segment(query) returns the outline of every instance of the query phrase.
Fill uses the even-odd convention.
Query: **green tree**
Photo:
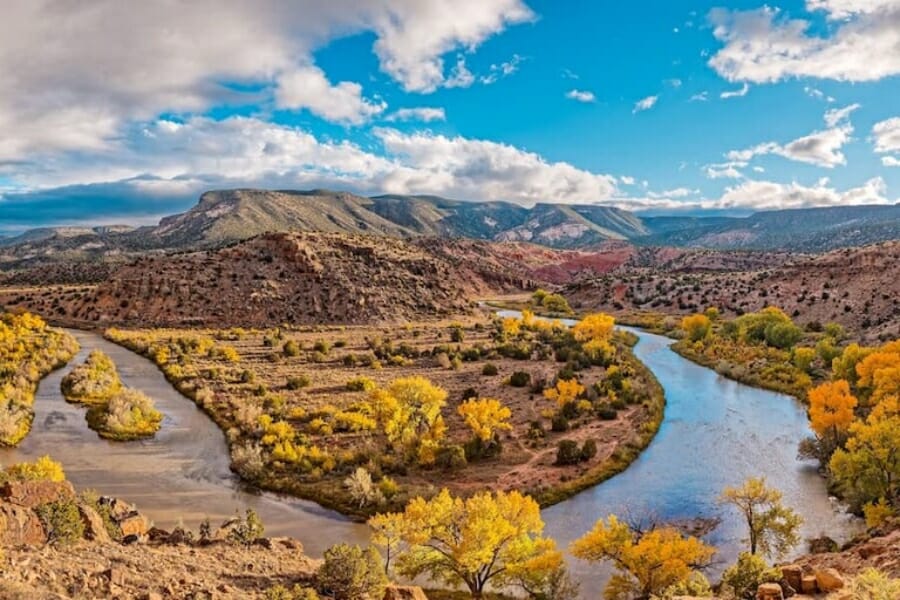
[[[335,600],[359,600],[365,598],[379,600],[384,597],[384,591],[388,583],[387,577],[382,567],[381,558],[374,548],[363,549],[356,545],[342,544],[330,547],[324,554],[324,562],[317,573],[316,580],[321,591]]]
[[[783,496],[780,491],[767,487],[764,478],[750,478],[739,487],[728,487],[723,491],[720,501],[734,506],[741,512],[748,529],[748,540],[751,554],[756,554],[782,556],[799,542],[799,529],[803,519],[795,511],[781,504]]]

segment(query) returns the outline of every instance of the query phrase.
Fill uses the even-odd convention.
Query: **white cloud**
[[[681,87],[683,83],[681,79],[676,78],[666,79],[665,82],[666,84],[676,89]]]
[[[444,108],[436,107],[416,107],[414,108],[401,108],[386,117],[386,121],[419,121],[423,122],[442,121],[446,121],[446,116]]]
[[[374,48],[381,61],[382,69],[402,84],[407,91],[431,92],[444,83],[444,67],[441,56],[461,46],[472,50],[490,36],[502,31],[508,26],[534,19],[534,13],[520,0],[441,0],[426,2],[415,0],[396,0],[387,10],[379,11],[374,19],[376,31],[379,37]]]
[[[626,185],[634,185],[635,183],[635,178],[630,176],[622,176],[619,178],[622,183]]]
[[[114,152],[100,156],[95,153],[71,154],[51,164],[35,164],[19,173],[30,187],[58,187],[79,184],[105,185],[126,180],[131,191],[162,196],[193,195],[211,187],[241,187],[252,186],[285,188],[332,187],[367,192],[409,193],[431,193],[476,200],[505,200],[527,204],[542,201],[573,203],[599,202],[616,195],[616,179],[610,175],[593,173],[563,162],[549,162],[539,155],[506,144],[460,137],[450,137],[424,132],[406,134],[391,128],[375,128],[374,133],[381,146],[376,153],[351,143],[322,141],[301,128],[269,123],[255,118],[231,117],[220,121],[196,116],[182,123],[159,119],[134,129]]]
[[[896,0],[806,0],[807,7],[810,11],[819,10],[825,10],[828,14],[828,18],[832,20],[840,20],[847,19],[855,15],[877,13],[896,6]]]
[[[708,91],[702,91],[702,92],[692,95],[690,99],[691,102],[699,101],[703,102],[708,101]]]
[[[708,62],[721,75],[730,81],[769,83],[793,77],[809,77],[847,81],[874,81],[900,73],[900,3],[893,0],[811,0],[807,3],[810,10],[827,10],[829,18],[842,20],[825,36],[807,34],[811,24],[809,20],[784,18],[779,10],[769,7],[748,11],[733,11],[715,8],[710,14],[715,37],[725,44]]]
[[[578,101],[584,103],[590,103],[595,102],[596,98],[593,92],[585,90],[572,89],[565,94],[566,98]]]
[[[307,66],[284,74],[279,77],[275,94],[276,103],[280,108],[297,109],[307,109],[314,114],[330,121],[358,125],[367,121],[372,117],[382,112],[386,107],[385,102],[374,102],[362,97],[362,87],[357,83],[345,81],[333,86],[319,67]]]
[[[756,156],[774,154],[793,160],[831,169],[836,166],[846,164],[846,159],[841,149],[851,138],[854,129],[848,120],[850,114],[859,107],[858,103],[843,108],[830,110],[825,113],[824,119],[830,128],[795,139],[785,144],[767,142],[742,150],[729,151],[725,156],[731,161],[748,161]]]
[[[500,79],[507,77],[517,72],[525,58],[515,53],[510,60],[506,62],[491,64],[489,73],[480,77],[479,80],[482,84],[489,85],[494,83]]]
[[[0,79],[8,93],[0,94],[0,160],[44,159],[47,152],[107,148],[129,123],[150,120],[161,114],[200,113],[215,105],[264,103],[271,100],[278,80],[289,97],[299,92],[289,86],[293,73],[311,68],[313,52],[334,38],[360,32],[373,31],[380,68],[409,91],[430,92],[445,83],[444,55],[459,50],[471,52],[487,38],[535,16],[521,0],[369,0],[295,1],[287,3],[274,0],[200,0],[179,4],[176,18],[167,2],[124,3],[87,0],[76,4],[11,0],[3,4],[3,17],[0,21]],[[353,121],[379,104],[357,97],[356,91],[340,83],[325,90],[342,101],[341,120]]]
[[[651,198],[657,199],[666,198],[672,199],[681,198],[685,198],[685,197],[698,194],[699,190],[682,187],[672,189],[659,192],[648,192],[647,195]]]
[[[900,117],[894,117],[874,124],[872,131],[873,137],[875,143],[874,148],[875,152],[881,154],[896,153],[900,153]],[[881,157],[881,161],[884,166],[891,167],[896,167],[900,166],[900,156],[894,156],[889,155]]]
[[[615,178],[609,175],[595,174],[562,162],[550,163],[537,154],[495,142],[422,133],[406,134],[390,129],[377,129],[376,134],[383,143],[386,153],[397,161],[400,167],[381,178],[380,185],[385,191],[396,193],[437,193],[462,198],[492,200],[509,200],[527,204],[543,201],[570,203],[598,202],[612,197],[616,192]]]
[[[720,98],[724,99],[728,99],[736,97],[741,97],[746,96],[749,91],[750,86],[745,82],[741,88],[736,90],[731,90],[725,91],[720,94]]]
[[[868,204],[887,204],[891,202],[885,197],[886,185],[882,178],[872,178],[859,187],[841,191],[827,186],[827,179],[812,186],[805,186],[795,182],[787,184],[764,181],[746,181],[736,186],[727,188],[719,199],[707,203],[706,207],[719,209],[750,208],[760,210],[810,207],[815,206],[838,206]]]
[[[880,153],[900,151],[900,117],[894,117],[875,124],[872,130],[875,140],[875,151]]]
[[[703,170],[707,178],[712,179],[742,179],[744,176],[740,169],[747,167],[748,162],[736,160],[723,163],[704,165]]]
[[[469,88],[475,81],[475,77],[467,67],[464,55],[458,55],[456,64],[451,71],[450,75],[444,82],[444,87],[451,88]]]
[[[824,120],[829,127],[835,127],[840,123],[848,119],[851,113],[859,108],[862,105],[855,103],[839,109],[832,109],[827,111],[824,116]]]
[[[809,96],[817,99],[824,100],[829,103],[832,103],[836,101],[834,97],[826,96],[824,92],[817,88],[809,86],[804,86],[804,92]]]
[[[635,113],[640,112],[651,109],[657,102],[659,96],[649,96],[640,100],[635,104],[632,112]]]

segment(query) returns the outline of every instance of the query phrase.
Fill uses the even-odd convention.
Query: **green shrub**
[[[349,391],[363,391],[368,392],[373,390],[377,387],[374,381],[366,377],[361,376],[352,379],[347,382],[346,386]]]
[[[496,376],[498,373],[498,367],[492,363],[488,363],[483,366],[482,371],[482,376]]]
[[[739,556],[737,562],[725,570],[722,577],[722,583],[730,589],[736,598],[744,598],[749,599],[754,597],[759,584],[770,582],[777,582],[782,578],[779,571],[768,566],[764,559],[757,555],[747,552],[742,552]]]
[[[264,535],[264,527],[262,522],[257,513],[252,508],[246,508],[245,518],[237,517],[237,522],[228,535],[228,540],[239,545],[249,546]]]
[[[287,340],[284,344],[282,348],[282,352],[285,356],[290,357],[296,357],[300,355],[302,348],[296,341],[292,340]]]
[[[388,582],[382,563],[382,559],[374,548],[363,549],[356,545],[338,544],[328,549],[324,555],[324,561],[317,574],[317,581],[319,590],[335,600],[358,600],[362,598],[382,599]]]
[[[83,538],[84,534],[84,525],[75,500],[62,500],[39,505],[35,510],[51,543],[63,546],[73,543]]]
[[[515,371],[510,377],[509,382],[511,386],[516,387],[526,387],[529,383],[531,379],[531,375],[527,372],[521,371]]]
[[[466,467],[468,463],[466,457],[465,449],[459,445],[448,445],[439,448],[436,454],[435,461],[436,466],[445,470],[458,470]]]
[[[307,587],[302,587],[298,584],[289,589],[279,584],[266,590],[265,595],[265,600],[320,600],[320,597],[314,589]]]
[[[577,464],[581,462],[581,452],[576,441],[570,440],[561,440],[557,446],[557,451],[556,464],[561,466]]]
[[[585,462],[589,461],[595,457],[598,451],[596,441],[592,439],[589,439],[584,442],[580,452],[581,461]]]
[[[319,340],[314,343],[313,350],[326,356],[330,351],[330,346],[327,341]]]
[[[596,412],[597,416],[602,420],[615,420],[617,417],[617,411],[609,405],[602,404],[597,407]]]
[[[557,414],[553,416],[551,423],[551,430],[554,432],[563,432],[569,430],[569,422],[567,418],[561,414]]]
[[[312,383],[310,379],[307,375],[291,376],[287,380],[286,388],[290,390],[298,390],[307,387]]]
[[[850,582],[848,587],[849,597],[855,600],[895,600],[900,597],[900,579],[891,579],[885,573],[873,568],[868,568],[860,573]]]

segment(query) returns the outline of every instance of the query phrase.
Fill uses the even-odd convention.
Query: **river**
[[[224,434],[193,402],[178,394],[152,362],[108,341],[93,332],[71,331],[83,348],[68,368],[55,372],[42,381],[36,394],[34,429],[17,449],[0,450],[0,463],[8,464],[48,454],[61,461],[70,480],[78,488],[91,488],[132,501],[159,526],[167,529],[180,522],[195,529],[205,517],[214,524],[250,506],[260,514],[269,535],[289,535],[302,540],[307,552],[318,557],[328,546],[341,541],[363,543],[368,540],[367,528],[310,502],[244,489],[229,470]],[[667,403],[664,421],[654,441],[625,472],[543,512],[548,534],[563,547],[590,529],[597,519],[612,513],[668,519],[721,516],[722,522],[707,539],[719,548],[718,563],[711,576],[733,561],[741,547],[742,528],[737,516],[715,503],[723,487],[738,484],[748,476],[765,476],[770,484],[784,492],[786,502],[804,516],[803,538],[825,534],[843,542],[857,527],[829,495],[813,465],[796,459],[798,441],[810,434],[804,408],[793,398],[736,383],[679,356],[668,348],[671,339],[633,329],[640,337],[634,353],[652,370],[665,389]],[[127,443],[105,442],[86,426],[83,408],[65,402],[59,389],[62,376],[95,348],[113,357],[124,383],[151,396],[165,416],[161,431],[151,440]],[[572,560],[570,566],[586,597],[597,597],[610,571],[603,567]]]

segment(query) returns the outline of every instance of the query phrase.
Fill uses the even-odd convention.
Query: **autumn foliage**
[[[611,561],[617,570],[604,591],[604,597],[610,600],[623,600],[635,598],[648,598],[662,594],[670,587],[686,581],[695,570],[708,566],[716,550],[694,537],[686,537],[674,528],[668,527],[655,528],[645,532],[635,531],[612,514],[605,520],[599,520],[592,530],[572,544],[571,551],[576,557],[592,562]]]

